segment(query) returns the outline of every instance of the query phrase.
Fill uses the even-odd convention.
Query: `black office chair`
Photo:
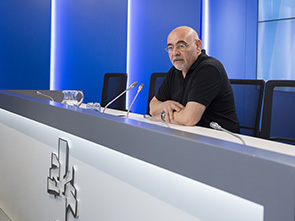
[[[161,72],[157,73],[152,73],[151,77],[150,78],[149,92],[148,97],[147,114],[149,114],[149,104],[151,100],[156,94],[164,79],[167,74],[166,72]]]
[[[265,97],[264,102],[262,119],[261,136],[263,138],[273,140],[290,144],[295,144],[295,80],[269,80],[266,84]]]
[[[104,76],[103,87],[102,91],[101,106],[104,107],[112,100],[126,89],[127,81],[127,74],[125,73],[106,73]],[[126,94],[124,94],[117,100],[109,106],[107,107],[114,109],[121,110],[125,110],[126,98]]]
[[[262,102],[265,82],[264,80],[260,80],[238,79],[230,79],[234,95],[235,102],[238,118],[240,125],[240,130],[241,134],[259,137],[259,128],[261,116]]]

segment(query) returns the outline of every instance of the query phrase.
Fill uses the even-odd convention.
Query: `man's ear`
[[[202,41],[199,39],[197,39],[196,42],[196,44],[199,50],[201,50],[202,45]]]

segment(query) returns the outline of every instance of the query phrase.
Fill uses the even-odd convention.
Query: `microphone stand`
[[[144,85],[143,82],[139,87],[137,92],[131,104],[128,109],[126,116],[128,118],[129,117],[129,113],[131,108],[139,93],[142,89]]]
[[[137,85],[137,82],[132,83],[125,91],[124,91],[108,103],[104,108],[102,112],[104,113],[107,107],[115,101],[125,93]]]
[[[245,141],[239,136],[221,127],[218,123],[214,122],[211,122],[210,125],[210,127],[216,130],[218,130],[223,131],[237,138],[245,145],[246,145]]]
[[[54,99],[50,96],[40,92],[41,91],[36,91],[36,94],[39,95],[43,96],[50,99],[52,101],[54,101]]]
[[[161,120],[158,119],[153,117],[148,114],[144,115],[143,117],[146,119],[154,120],[155,121],[164,123],[168,128],[170,128],[169,124],[165,121]]]

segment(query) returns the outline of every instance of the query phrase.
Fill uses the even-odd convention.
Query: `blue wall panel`
[[[269,80],[295,80],[295,56],[294,58],[295,50],[295,19],[291,19],[289,20],[282,20],[269,22],[265,22],[259,23],[258,45],[258,61],[257,76],[262,79]]]
[[[185,25],[193,27],[196,31],[200,32],[200,0],[188,0],[181,2],[174,0],[168,0],[160,1],[156,0],[142,1],[130,0],[129,34],[129,60],[128,64],[129,84],[135,81],[145,84],[144,88],[132,107],[131,111],[139,113],[146,114],[147,106],[150,75],[154,72],[167,72],[172,65],[171,64],[167,53],[164,49],[167,44],[168,33],[178,26]],[[130,91],[128,95],[130,104],[135,95],[137,88]]]
[[[294,18],[295,16],[295,1],[293,0],[259,0],[259,21],[271,20],[282,19]]]
[[[295,0],[259,0],[259,13],[258,36],[258,56],[257,77],[267,80],[273,79],[288,80],[295,80],[295,60],[294,56],[295,50]]]
[[[49,75],[50,53],[50,1],[46,0],[2,0],[0,3],[0,77],[0,89],[49,89]]]
[[[256,79],[256,67],[257,23],[257,0],[238,0],[240,1],[232,0],[209,0],[209,25],[208,35],[209,43],[208,54],[220,60],[224,65],[230,78],[252,79]]]
[[[103,82],[103,75],[108,72],[126,72],[127,40],[127,0],[56,0],[56,8],[55,13],[56,23],[55,32],[56,36],[55,55],[55,65],[54,69],[55,81],[52,87],[55,89],[79,89],[84,91],[85,98],[85,102],[100,102]]]

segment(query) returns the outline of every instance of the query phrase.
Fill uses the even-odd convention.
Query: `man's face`
[[[177,69],[181,71],[182,71],[185,75],[189,69],[194,62],[197,58],[199,54],[199,51],[198,44],[200,40],[195,39],[187,37],[184,32],[178,31],[176,31],[171,33],[168,37],[167,42],[167,46],[170,60],[175,67]]]

